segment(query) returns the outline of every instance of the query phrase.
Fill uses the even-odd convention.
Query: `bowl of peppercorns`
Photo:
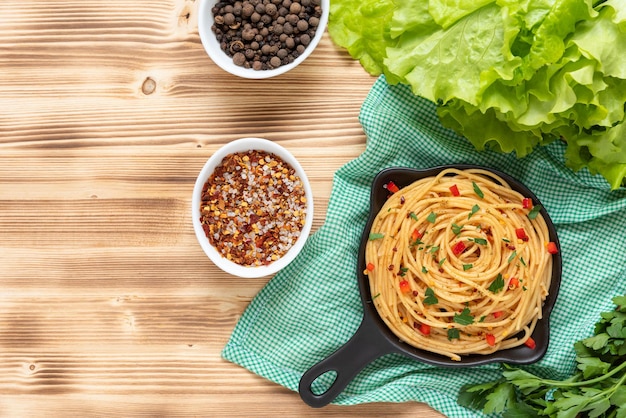
[[[305,172],[297,160],[287,149],[272,141],[261,138],[243,138],[228,143],[214,153],[204,165],[195,183],[192,199],[192,219],[195,234],[203,250],[213,263],[224,271],[236,276],[250,278],[271,275],[288,265],[301,251],[310,232],[313,220],[313,201],[311,188]]]
[[[202,0],[199,7],[198,27],[201,41],[206,51],[215,64],[231,74],[250,79],[262,79],[277,76],[294,68],[304,61],[313,51],[323,36],[328,20],[331,0]]]

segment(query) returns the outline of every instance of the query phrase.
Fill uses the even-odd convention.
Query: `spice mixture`
[[[223,51],[232,58],[236,65],[257,70],[273,69],[292,62],[301,55],[314,37],[322,15],[321,0],[227,0],[217,2],[212,9],[215,24],[211,27]]]
[[[256,266],[267,265],[283,256],[293,245],[299,237],[305,222],[307,201],[303,185],[293,168],[274,154],[256,150],[227,155],[204,185],[201,201],[201,223],[208,240],[225,258],[244,266]]]

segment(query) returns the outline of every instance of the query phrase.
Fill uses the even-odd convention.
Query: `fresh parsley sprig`
[[[481,410],[486,413],[501,413],[503,418],[526,417],[588,418],[595,417],[626,418],[626,295],[613,298],[613,302],[618,306],[615,310],[602,313],[600,321],[595,326],[593,336],[579,341],[574,344],[576,355],[577,371],[571,378],[562,381],[545,379],[524,370],[504,364],[502,373],[503,377],[497,380],[476,385],[467,385],[462,388],[458,398],[458,404],[473,409]]]

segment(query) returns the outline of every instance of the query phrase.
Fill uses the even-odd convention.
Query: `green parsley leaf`
[[[428,269],[424,266],[422,266],[422,273],[428,273]]]
[[[377,298],[382,294],[378,293],[372,297],[372,301],[373,300]]]
[[[411,216],[409,217],[415,221],[419,220],[418,219],[417,215],[413,212],[410,212],[409,216]]]
[[[427,221],[431,223],[435,223],[437,215],[433,212],[432,212],[428,215],[427,220]]]
[[[463,266],[463,270],[466,271],[472,268],[473,268],[473,264],[464,264]]]
[[[402,277],[404,277],[408,271],[409,269],[410,268],[403,267],[401,268],[400,269],[399,275]]]
[[[429,251],[430,253],[434,253],[438,251],[440,247],[438,246],[435,246],[431,247]]]
[[[527,266],[527,265],[523,257],[520,257],[520,261],[523,266]]]
[[[384,238],[384,234],[382,233],[370,233],[369,236],[369,240],[371,241],[380,239]]]
[[[460,333],[459,329],[455,328],[451,328],[447,330],[447,334],[448,340],[457,339],[461,338],[460,337]]]
[[[539,213],[542,208],[542,205],[538,205],[540,204],[533,206],[533,207],[529,212],[527,216],[529,219],[533,220],[537,217]]]
[[[502,241],[508,243],[512,242],[510,240],[506,238],[502,238]]]
[[[463,325],[470,325],[475,322],[474,321],[474,317],[470,314],[470,309],[467,307],[463,309],[463,311],[459,314],[455,313],[453,320],[457,323]]]
[[[511,255],[509,257],[507,262],[510,263],[517,255],[516,251],[513,251]]]
[[[480,208],[477,204],[473,206],[468,216],[468,220],[476,213],[480,210]]]
[[[459,235],[462,229],[462,226],[460,226],[454,223],[453,222],[451,228],[452,232],[456,235]]]
[[[467,240],[475,242],[476,244],[483,245],[487,245],[488,243],[489,242],[485,239],[481,238],[470,238]]]
[[[425,294],[425,298],[423,301],[424,304],[429,305],[433,305],[438,303],[438,299],[435,295],[434,290],[430,287],[426,289]]]
[[[498,293],[500,291],[504,288],[504,280],[502,275],[498,274],[497,276],[488,288],[488,290],[489,290],[494,293]]]
[[[438,266],[442,266],[443,264],[446,260],[445,256],[444,258],[441,259],[438,264],[440,265]]]
[[[472,182],[473,187],[474,191],[481,199],[484,198],[484,194],[478,185],[474,182]]]
[[[484,322],[485,318],[486,320],[486,315],[482,315],[484,316],[481,316],[478,322],[480,323]]]

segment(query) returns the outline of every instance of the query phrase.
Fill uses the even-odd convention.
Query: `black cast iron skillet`
[[[361,239],[358,256],[357,272],[359,289],[364,312],[361,324],[351,339],[331,355],[310,368],[302,377],[299,384],[299,393],[304,402],[313,407],[322,407],[333,401],[359,372],[367,365],[383,355],[397,353],[422,362],[441,367],[465,367],[497,362],[505,362],[511,364],[528,364],[536,362],[544,356],[547,350],[549,341],[549,316],[556,301],[561,279],[562,260],[560,252],[553,256],[552,281],[543,306],[543,317],[537,324],[532,336],[537,345],[533,350],[524,345],[486,355],[467,355],[457,362],[447,357],[416,348],[399,340],[380,318],[372,301],[368,278],[363,273],[365,266],[365,248],[374,219],[386,200],[389,192],[382,186],[392,181],[401,188],[419,179],[436,175],[441,171],[448,168],[466,169],[473,168],[481,168],[495,173],[507,182],[511,188],[532,199],[534,205],[539,205],[540,201],[528,188],[507,174],[489,168],[472,165],[450,165],[421,170],[406,168],[389,168],[382,171],[376,176],[371,187],[370,214]],[[323,393],[314,393],[311,387],[315,380],[328,372],[336,372],[335,379]],[[555,228],[545,209],[540,212],[546,221],[551,239],[560,248]]]

